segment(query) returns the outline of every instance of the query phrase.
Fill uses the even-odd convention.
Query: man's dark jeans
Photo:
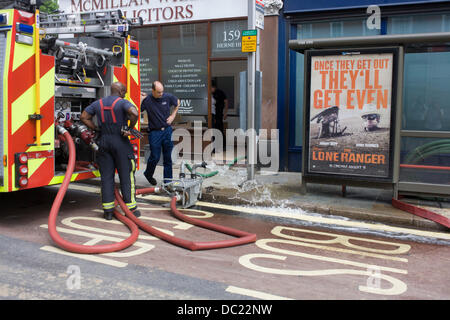
[[[171,154],[173,149],[172,134],[173,129],[169,126],[162,131],[160,130],[156,130],[150,131],[148,136],[150,149],[150,155],[147,162],[147,167],[144,174],[147,178],[153,177],[157,163],[158,163],[161,155],[161,150],[163,155],[164,177],[164,183],[170,182],[172,178],[172,163]]]

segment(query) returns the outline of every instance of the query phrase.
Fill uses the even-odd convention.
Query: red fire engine
[[[109,94],[111,83],[119,81],[127,85],[127,99],[140,109],[139,42],[130,39],[130,27],[143,23],[124,18],[119,10],[78,14],[62,14],[44,15],[31,6],[27,8],[0,10],[0,157],[2,161],[0,168],[0,192],[8,192],[57,184],[62,183],[68,162],[68,148],[63,136],[58,135],[56,127],[61,126],[69,131],[75,142],[77,159],[75,170],[70,181],[74,181],[98,177],[99,173],[95,165],[95,147],[94,134],[80,122],[81,112],[92,102]],[[139,158],[139,139],[132,140],[136,158]]]

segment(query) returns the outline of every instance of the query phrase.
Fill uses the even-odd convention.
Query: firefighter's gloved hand
[[[139,139],[143,138],[143,134],[140,132],[134,129],[130,129],[128,126],[124,126],[121,131],[123,136],[125,136],[127,137],[132,135],[133,136]]]
[[[139,139],[142,139],[144,136],[141,132],[135,129],[131,129],[130,131],[132,135]]]
[[[128,126],[124,126],[121,128],[121,132],[122,136],[127,137],[131,135],[130,128]]]

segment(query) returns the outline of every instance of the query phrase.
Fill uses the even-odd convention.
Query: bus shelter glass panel
[[[440,138],[441,139],[431,138],[403,137],[401,140],[401,156],[400,181],[405,182],[415,182],[435,184],[441,184],[450,185],[450,139]]]
[[[407,130],[438,131],[450,131],[450,49],[445,47],[429,47],[421,49],[408,49],[405,60],[402,124],[402,129]]]

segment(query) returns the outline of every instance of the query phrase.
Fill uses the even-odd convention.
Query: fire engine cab
[[[68,149],[64,137],[58,134],[57,127],[63,127],[70,132],[76,147],[76,166],[71,181],[75,181],[97,177],[99,173],[96,167],[96,151],[95,134],[80,122],[81,112],[94,101],[109,95],[111,83],[119,81],[127,86],[127,99],[139,109],[140,105],[139,43],[130,39],[129,31],[133,26],[143,24],[140,20],[126,19],[119,10],[78,14],[40,14],[38,9],[31,5],[12,9],[0,10],[0,157],[2,161],[0,168],[0,192],[8,192],[62,183],[68,162]],[[139,139],[131,138],[137,161],[139,156]]]

